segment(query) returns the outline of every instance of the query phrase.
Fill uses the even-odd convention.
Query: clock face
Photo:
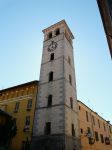
[[[51,43],[48,47],[48,51],[50,52],[55,50],[57,47],[57,43],[53,41],[51,41]]]

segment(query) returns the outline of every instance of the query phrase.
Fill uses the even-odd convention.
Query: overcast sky
[[[100,115],[107,120],[110,120],[112,124],[112,61],[110,56],[108,47],[103,27],[96,0],[55,0],[57,1],[49,0],[0,0],[0,89],[6,88],[27,82],[34,80],[39,80],[40,65],[41,61],[43,41],[43,35],[42,30],[47,27],[63,19],[65,19],[67,23],[75,37],[74,42],[74,55],[77,87],[77,91],[78,99],[90,107]]]

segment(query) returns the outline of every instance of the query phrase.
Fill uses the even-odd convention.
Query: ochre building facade
[[[112,150],[112,125],[109,123],[110,122],[105,120],[95,112],[92,110],[90,108],[80,101],[78,101],[79,111],[79,118],[80,132],[81,142],[82,150]]]
[[[4,110],[4,111],[9,113],[9,114],[15,118],[16,118],[17,129],[17,133],[15,137],[13,138],[11,146],[12,150],[24,150],[26,149],[24,148],[29,149],[27,148],[30,143],[31,140],[33,123],[34,118],[35,104],[37,94],[38,86],[38,81],[33,81],[31,82],[30,82],[16,86],[2,90],[0,92],[0,109]],[[27,147],[26,145],[27,143]]]

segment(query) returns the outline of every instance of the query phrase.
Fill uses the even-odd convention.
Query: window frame
[[[95,136],[95,140],[98,141],[99,141],[99,135],[97,131],[94,131]]]
[[[15,104],[14,113],[17,113],[19,111],[20,103],[21,102],[16,102]]]
[[[23,130],[24,132],[28,132],[30,128],[31,118],[30,116],[26,116],[25,121],[25,125]]]
[[[100,134],[101,143],[104,143],[104,139],[103,134]]]
[[[27,111],[30,111],[32,107],[32,99],[28,99],[27,107]]]

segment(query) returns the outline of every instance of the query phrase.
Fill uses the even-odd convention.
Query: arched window
[[[69,77],[69,82],[72,86],[72,78],[70,74]]]
[[[73,100],[71,96],[70,98],[70,106],[72,110],[73,108]]]
[[[50,107],[52,106],[52,95],[49,95],[48,98],[48,105],[47,103],[48,107]]]
[[[51,53],[50,58],[51,61],[54,60],[54,53]]]
[[[45,129],[45,134],[47,135],[51,134],[51,122],[46,122]]]
[[[56,36],[60,34],[60,29],[56,29],[55,34]]]
[[[53,81],[53,72],[50,72],[49,75],[49,82],[52,81]]]
[[[75,133],[74,124],[71,124],[72,136],[75,136]]]
[[[51,39],[52,37],[52,33],[51,31],[48,35],[48,39]]]
[[[68,58],[68,63],[71,64],[71,60],[69,55]]]

